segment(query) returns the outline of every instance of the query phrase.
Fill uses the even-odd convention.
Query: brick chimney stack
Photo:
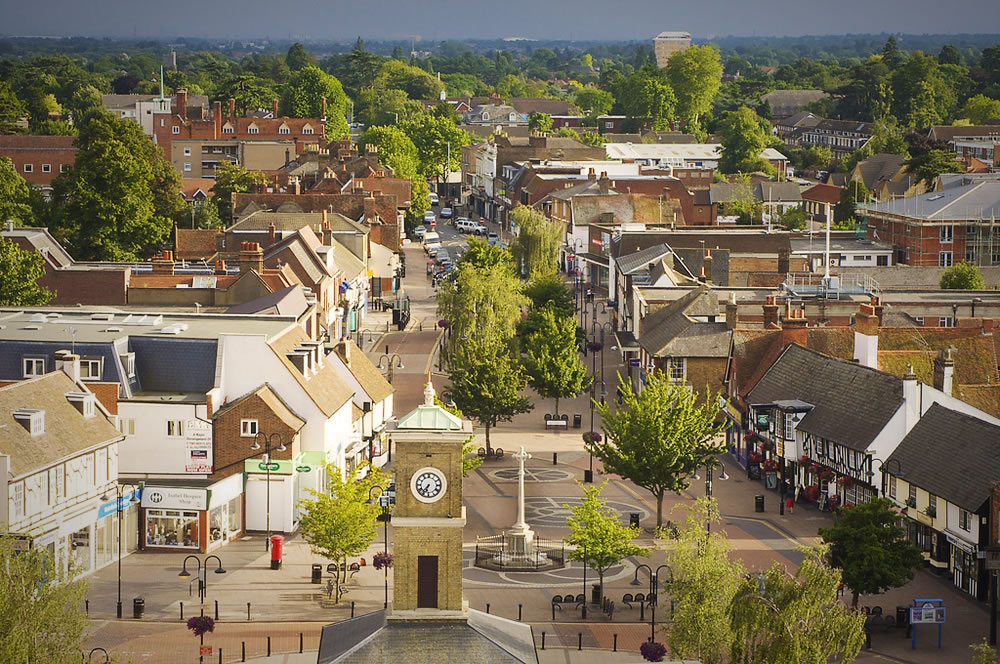
[[[375,223],[377,215],[376,200],[374,196],[374,192],[370,192],[363,200],[364,210],[364,221],[368,223]]]
[[[589,168],[588,173],[588,181],[593,182],[595,182],[597,178],[596,173],[594,168]]]
[[[227,275],[227,270],[226,266],[225,261],[221,260],[217,260],[215,263],[215,275]]]
[[[934,367],[933,386],[948,395],[952,395],[953,385],[954,363],[951,347],[940,351],[934,360]]]
[[[705,249],[705,252],[703,262],[703,272],[705,279],[705,283],[712,284],[712,275],[713,261],[710,249]]]
[[[610,188],[610,181],[608,177],[607,172],[602,171],[600,176],[599,183],[599,190],[602,195],[608,195]]]
[[[278,110],[278,100],[279,99],[276,98],[272,99],[272,117],[275,118],[279,117]]]
[[[169,275],[174,275],[174,267],[173,252],[169,250],[164,250],[161,256],[155,257],[152,260],[152,274]]]
[[[216,139],[220,138],[221,134],[222,119],[221,104],[220,100],[213,102],[212,116],[214,127],[214,138]]]
[[[239,258],[240,260],[240,273],[242,274],[253,271],[259,274],[263,273],[263,252],[258,243],[254,242],[242,242]]]
[[[228,102],[229,110],[229,118],[230,122],[234,125],[235,130],[235,120],[236,116],[235,107],[235,99],[229,98]]]
[[[346,337],[342,337],[336,346],[336,351],[348,368],[351,366],[350,347],[350,342]]]
[[[874,369],[878,369],[878,346],[879,320],[875,313],[875,307],[870,304],[860,304],[859,311],[855,316],[854,345],[854,358],[862,365]]]
[[[737,328],[739,323],[738,312],[738,307],[736,301],[736,294],[731,292],[730,299],[725,306],[725,318],[727,329],[732,330]]]
[[[268,230],[268,246],[275,244],[276,240],[276,228],[273,222],[269,222],[267,230]]]
[[[783,345],[789,345],[793,343],[803,346],[808,346],[808,322],[803,309],[796,309],[788,308],[786,317],[782,322],[782,327]]]
[[[328,213],[325,208],[322,212],[322,242],[324,246],[332,246],[333,242],[333,232],[328,220]]]
[[[765,329],[771,329],[778,328],[778,307],[775,296],[767,296],[767,297],[763,306],[763,325]]]
[[[178,88],[175,93],[176,100],[177,112],[182,118],[187,118],[187,94],[188,92],[186,88]]]

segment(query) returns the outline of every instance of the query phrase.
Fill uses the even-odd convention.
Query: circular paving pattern
[[[567,471],[554,468],[544,468],[546,467],[535,468],[525,467],[525,482],[557,482],[568,481],[574,478],[573,474]],[[497,481],[517,481],[519,473],[519,468],[503,468],[489,472],[489,477]]]
[[[560,497],[534,496],[525,498],[525,510],[526,520],[529,526],[536,527],[544,526],[553,527],[565,527],[567,518],[572,515],[571,508],[581,503],[581,499],[577,497]],[[617,512],[622,523],[628,523],[630,513],[635,512],[641,514],[640,519],[646,518],[649,514],[640,506],[608,499],[604,505]]]
[[[488,586],[504,587],[517,586],[523,588],[561,588],[572,587],[577,592],[584,591],[583,581],[585,577],[588,584],[596,583],[598,576],[592,568],[585,571],[581,562],[566,560],[566,567],[553,570],[536,572],[526,571],[516,572],[489,570],[474,566],[475,551],[466,549],[463,554],[463,580],[468,588]],[[604,580],[606,584],[633,576],[635,567],[627,561],[622,564],[613,566],[605,572]]]

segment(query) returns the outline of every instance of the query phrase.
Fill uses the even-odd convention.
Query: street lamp
[[[878,469],[881,475],[882,491],[883,496],[887,495],[886,486],[886,479],[884,469],[886,465],[896,463],[897,471],[894,475],[902,478],[904,475],[901,462],[897,459],[892,458],[886,461],[873,457],[871,461],[870,468],[876,461],[879,462]],[[873,473],[869,468],[868,472],[870,485]]]
[[[717,466],[722,469],[718,479],[724,481],[729,479],[729,475],[726,472],[724,464],[714,457],[711,457],[704,462],[706,470],[705,487],[705,495],[710,499],[713,495],[713,481],[712,472],[713,468]],[[710,532],[711,520],[706,521],[707,532]],[[696,471],[692,478],[699,481],[700,477]]]
[[[393,361],[394,359],[396,363],[394,368],[403,370],[404,366],[399,355],[395,353],[390,355],[386,354],[381,355],[377,364],[377,368],[381,370],[387,368],[387,380],[392,385],[394,369]],[[383,360],[387,360],[387,366],[383,367]]]
[[[364,329],[357,332],[358,341],[359,347],[363,350],[365,339],[367,334],[367,341],[374,345],[375,338],[374,340],[375,331],[368,329]]]
[[[118,578],[116,614],[118,619],[122,618],[121,582],[122,578],[121,568],[122,552],[123,528],[123,514],[124,509],[122,505],[124,488],[128,487],[132,489],[132,494],[128,501],[128,505],[134,505],[140,502],[134,493],[137,491],[141,494],[145,482],[140,482],[139,485],[127,484],[116,484],[116,510],[118,514],[118,550],[117,573]]]
[[[667,584],[672,584],[674,579],[672,568],[666,564],[660,564],[654,572],[648,564],[641,564],[636,567],[634,578],[629,584],[637,586],[641,584],[638,578],[639,569],[644,567],[649,575],[650,584],[647,599],[649,601],[651,613],[650,624],[650,641],[655,641],[655,609],[658,599],[658,593],[659,585],[658,576],[661,570],[665,569],[671,574]],[[673,598],[671,596],[671,619],[672,619],[674,608]]]
[[[216,574],[223,574],[227,572],[222,565],[221,559],[216,555],[210,555],[202,559],[193,553],[185,557],[182,563],[182,569],[178,576],[182,578],[187,578],[192,575],[187,569],[187,561],[193,558],[197,564],[199,583],[199,592],[201,603],[201,615],[204,615],[204,610],[205,598],[207,594],[207,581],[208,561],[214,558],[218,564],[216,569],[214,570]]]
[[[387,547],[388,541],[388,537],[387,530],[389,518],[389,498],[384,487],[377,485],[370,488],[368,503],[373,503],[374,499],[372,495],[373,491],[378,490],[377,497],[382,510],[381,515],[383,520],[384,530],[384,553],[388,556],[388,551]],[[388,565],[384,566],[385,582],[384,608],[387,609],[388,603]]]
[[[262,457],[263,465],[266,472],[266,528],[265,551],[269,551],[270,545],[270,486],[271,456],[272,450],[282,452],[287,449],[278,433],[272,433],[269,436],[259,432],[254,436],[254,440],[249,449],[255,451],[261,449],[261,445],[258,441],[259,438],[265,441],[265,451]],[[277,438],[277,446],[272,445],[275,438]]]
[[[592,323],[592,336],[596,337],[596,331],[599,325],[600,333],[600,340],[599,342],[601,354],[601,375],[602,390],[604,390],[605,380],[604,376],[605,372],[604,350],[605,344],[605,330],[614,333],[614,327],[610,321],[598,324],[596,313],[596,306]],[[616,351],[616,346],[611,349]]]

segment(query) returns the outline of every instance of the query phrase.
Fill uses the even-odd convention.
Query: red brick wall
[[[290,460],[299,454],[299,441],[296,433],[274,414],[258,394],[253,394],[232,408],[223,412],[214,418],[214,467],[213,480],[222,479],[243,471],[245,460],[249,458],[259,458],[264,449],[256,451],[249,449],[255,438],[241,436],[241,419],[258,419],[258,431],[268,435],[277,433],[288,448],[283,452],[273,451],[272,458],[276,460]]]
[[[63,163],[69,167],[74,166],[77,148],[70,149],[0,149],[0,157],[8,157],[14,164],[16,172],[20,175],[30,184],[37,187],[50,187],[53,179],[60,174]],[[31,172],[25,172],[25,164],[31,165]],[[44,165],[48,165],[50,170],[46,172],[42,171]]]

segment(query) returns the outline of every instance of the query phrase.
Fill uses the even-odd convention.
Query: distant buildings
[[[662,68],[666,65],[669,57],[675,53],[683,51],[691,45],[691,37],[690,32],[665,31],[658,34],[653,40],[657,66]]]

